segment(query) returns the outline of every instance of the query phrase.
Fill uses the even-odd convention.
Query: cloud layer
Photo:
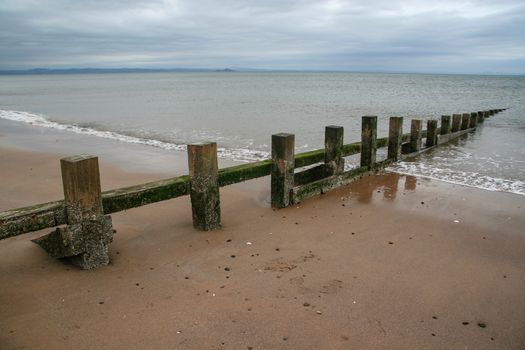
[[[6,0],[0,3],[0,69],[93,67],[198,68],[249,67],[269,69],[436,72],[465,73],[525,73],[525,3],[521,0],[426,1],[394,0],[342,1],[272,0],[258,1],[166,0],[136,1],[126,0]]]

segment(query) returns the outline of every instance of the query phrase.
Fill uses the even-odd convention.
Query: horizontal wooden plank
[[[139,185],[123,188],[107,191],[102,193],[103,210],[105,214],[109,214],[132,208],[170,199],[182,196],[189,194],[189,177],[185,175],[183,176],[157,181]]]
[[[270,174],[272,165],[272,160],[264,160],[257,162],[224,168],[219,170],[219,186],[224,186],[266,176]]]
[[[325,176],[325,164],[323,163],[318,165],[296,173],[294,175],[294,186],[302,185],[310,182],[315,181]]]
[[[328,177],[303,185],[294,187],[292,191],[292,203],[296,204],[310,197],[328,192],[329,191],[338,187],[346,185],[359,178],[373,174],[394,162],[391,159],[376,163],[372,168],[366,167],[361,167],[344,172],[340,174]]]
[[[66,213],[64,201],[56,201],[3,212],[0,213],[0,239],[3,239],[25,233],[66,224]]]

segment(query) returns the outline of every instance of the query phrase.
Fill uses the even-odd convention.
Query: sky
[[[240,67],[277,70],[310,70],[482,74],[525,74],[525,0],[442,0],[359,0],[353,1],[331,0],[320,1],[296,0],[253,0],[240,1],[218,0],[0,0],[0,70],[42,67],[49,68],[80,68],[84,67],[107,68],[213,68]]]

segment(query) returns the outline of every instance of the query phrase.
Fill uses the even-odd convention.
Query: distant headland
[[[34,69],[16,70],[0,70],[0,75],[28,75],[61,74],[94,74],[117,73],[153,73],[157,72],[161,73],[168,72],[225,72],[248,71],[261,71],[256,69],[238,69],[226,68],[222,69],[202,68],[168,68],[164,69],[136,68],[68,68],[64,69],[42,68],[32,68]]]

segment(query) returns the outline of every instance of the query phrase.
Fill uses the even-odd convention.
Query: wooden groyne
[[[7,211],[0,213],[0,239],[48,228],[59,227],[51,233],[34,241],[54,257],[67,258],[77,265],[85,269],[106,265],[109,261],[107,251],[114,232],[109,214],[132,208],[187,195],[191,198],[193,226],[200,230],[212,230],[220,228],[221,221],[219,187],[271,175],[271,204],[273,208],[282,208],[298,203],[307,198],[349,183],[357,178],[374,173],[397,161],[413,156],[472,131],[487,118],[506,109],[495,109],[485,111],[441,116],[440,128],[437,120],[427,120],[427,129],[423,131],[423,121],[418,119],[411,120],[409,133],[403,133],[403,117],[390,117],[388,137],[377,138],[377,116],[366,116],[362,118],[361,142],[343,144],[344,129],[340,126],[327,126],[325,130],[325,148],[307,152],[295,154],[295,135],[283,133],[272,135],[272,159],[220,169],[217,165],[217,147],[215,143],[188,144],[188,157],[189,175],[101,192],[97,157],[83,155],[61,159],[64,200],[55,201]],[[360,167],[345,172],[343,158],[360,153]],[[388,147],[386,160],[376,161],[377,148]]]

